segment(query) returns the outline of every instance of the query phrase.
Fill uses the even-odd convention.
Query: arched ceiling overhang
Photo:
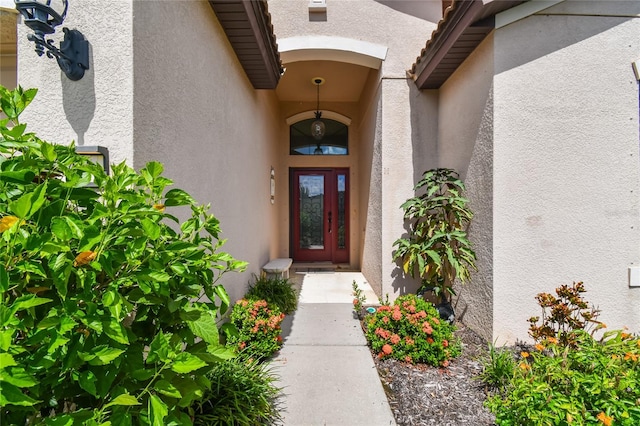
[[[349,38],[329,36],[301,36],[282,39],[278,39],[278,45],[281,59],[284,64],[301,61],[320,60],[348,63],[375,69],[379,69],[386,56],[388,50],[386,46]]]

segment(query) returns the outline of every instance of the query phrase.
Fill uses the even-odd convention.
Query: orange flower
[[[96,253],[92,251],[84,251],[77,255],[73,263],[73,266],[76,267],[82,266],[87,264],[94,260],[96,256]]]
[[[612,353],[611,358],[615,360],[620,358],[619,357],[619,356],[614,354],[613,355]]]
[[[390,355],[393,351],[392,347],[388,344],[384,344],[382,348],[382,352],[386,355]]]
[[[405,362],[410,363],[412,363],[413,362],[411,357],[407,355],[406,357],[405,355]]]
[[[522,362],[519,364],[519,368],[523,370],[529,370],[531,367],[526,362]]]
[[[358,305],[359,301],[357,298],[354,298],[353,301],[353,305]]]
[[[612,417],[607,416],[604,412],[600,412],[597,416],[597,418],[600,422],[606,426],[611,426],[613,419]]]
[[[638,355],[634,354],[630,352],[627,352],[624,357],[624,360],[628,360],[630,359],[635,362],[636,361],[638,360]]]
[[[392,334],[390,340],[392,344],[396,344],[400,342],[401,339],[399,335],[395,334]]]
[[[535,345],[535,347],[538,351],[542,351],[544,350],[544,346],[543,345],[538,343],[538,344]]]
[[[19,220],[17,217],[13,216],[4,216],[0,221],[0,232],[3,232],[9,229],[15,225]]]
[[[547,339],[549,343],[556,344],[558,343],[558,339],[554,337],[550,337]]]
[[[152,207],[162,213],[165,211],[165,205],[163,204],[156,204]]]
[[[396,321],[400,321],[398,320],[402,319],[402,314],[399,310],[395,310],[392,314],[392,319]]]
[[[522,353],[521,351],[521,355],[523,358],[527,358],[531,355],[527,352],[523,351]]]
[[[449,346],[449,344],[448,340],[443,340],[442,343],[443,347],[445,347],[445,348]]]
[[[434,340],[433,339],[429,337],[429,338],[426,339],[429,344],[433,344],[434,342]]]
[[[622,332],[621,331],[620,337],[621,335],[621,339],[627,339],[631,337],[630,333]]]
[[[449,366],[449,362],[448,360],[444,360],[442,363],[442,367],[444,367],[445,368]]]

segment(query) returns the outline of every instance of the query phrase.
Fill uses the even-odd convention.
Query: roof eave
[[[266,0],[251,1],[235,0],[208,0],[214,11],[237,57],[247,76],[255,89],[275,89],[282,73],[282,66]]]

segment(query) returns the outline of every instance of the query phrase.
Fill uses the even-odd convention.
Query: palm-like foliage
[[[393,254],[393,260],[401,260],[404,272],[422,280],[422,286],[418,292],[432,291],[446,303],[448,294],[454,294],[453,285],[456,279],[465,282],[470,278],[470,270],[475,268],[476,255],[467,236],[466,230],[472,218],[473,214],[467,205],[468,200],[463,197],[464,184],[455,170],[439,168],[426,171],[413,190],[421,194],[407,200],[401,207],[404,211],[404,217],[409,227],[407,236],[396,240],[393,245],[398,247]]]

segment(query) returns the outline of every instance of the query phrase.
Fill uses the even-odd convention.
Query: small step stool
[[[279,258],[272,260],[262,267],[263,271],[268,274],[279,274],[281,278],[289,278],[289,270],[292,264],[292,258]]]

